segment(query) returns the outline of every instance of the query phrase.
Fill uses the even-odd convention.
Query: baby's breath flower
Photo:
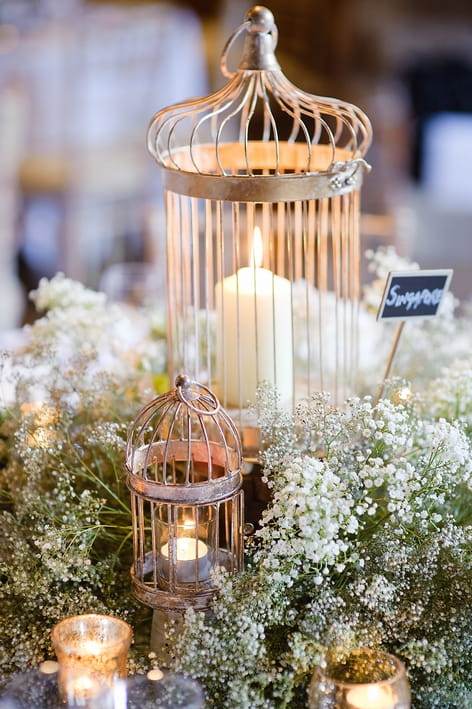
[[[234,576],[222,567],[211,578],[219,591],[208,615],[189,609],[182,624],[170,623],[166,634],[175,654],[171,666],[203,682],[209,709],[297,709],[306,704],[306,686],[314,667],[327,653],[341,657],[354,646],[380,647],[399,655],[408,665],[416,709],[456,709],[471,705],[472,607],[472,368],[470,356],[470,324],[453,321],[454,297],[445,297],[443,311],[433,324],[408,323],[394,364],[409,381],[409,397],[395,396],[406,381],[387,381],[383,398],[373,403],[385,353],[391,340],[370,312],[388,270],[411,268],[389,250],[372,256],[379,280],[360,309],[364,338],[372,349],[368,376],[361,378],[369,393],[335,406],[328,393],[315,393],[292,413],[282,408],[276,391],[267,385],[261,386],[253,413],[261,427],[263,479],[272,497],[246,550],[246,571]],[[29,328],[29,342],[8,370],[9,386],[13,380],[18,400],[2,418],[0,485],[0,677],[31,667],[51,655],[50,629],[63,616],[92,611],[118,614],[137,628],[147,627],[130,594],[130,510],[122,472],[127,427],[139,407],[139,396],[164,369],[165,343],[152,339],[152,326],[137,333],[125,312],[82,286],[59,276],[41,283],[33,299],[47,313]],[[142,672],[161,663],[138,629],[129,662],[130,672]],[[196,360],[206,344],[203,339],[187,343]],[[306,307],[295,287],[295,317]],[[451,353],[461,358],[433,376]],[[305,361],[309,353],[296,350],[297,361]],[[204,336],[215,337],[214,322],[210,325]],[[418,394],[420,381],[428,383]]]

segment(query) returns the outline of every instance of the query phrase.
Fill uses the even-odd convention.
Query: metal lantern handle
[[[220,410],[221,406],[219,401],[213,392],[207,387],[200,383],[196,382],[186,375],[181,374],[176,377],[175,382],[177,397],[181,403],[185,404],[189,409],[198,415],[204,415],[215,416]],[[201,408],[193,403],[203,400],[211,408]],[[204,395],[200,394],[203,390]]]
[[[255,6],[247,12],[245,21],[238,27],[234,31],[230,36],[223,49],[220,62],[221,71],[224,76],[231,79],[235,76],[237,72],[232,72],[228,69],[227,62],[227,56],[232,45],[238,36],[246,29],[248,33],[257,34],[272,34],[272,52],[276,48],[278,40],[278,30],[272,13],[269,9],[262,6]],[[243,64],[245,58],[243,56]]]
[[[227,65],[227,56],[230,48],[233,43],[237,37],[241,34],[243,30],[247,28],[250,23],[246,21],[239,26],[230,36],[225,45],[223,49],[221,57],[220,64],[221,71],[224,76],[228,78],[233,78],[237,72],[232,72],[228,70]]]

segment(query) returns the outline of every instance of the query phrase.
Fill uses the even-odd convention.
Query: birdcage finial
[[[213,392],[207,387],[194,381],[187,375],[180,374],[175,377],[175,392],[179,401],[196,414],[206,416],[214,416],[220,411],[220,402]]]
[[[247,33],[242,58],[239,65],[239,70],[281,70],[273,51],[277,48],[278,32],[272,12],[267,7],[256,5],[247,12],[244,23],[237,29],[229,39],[222,54],[221,67],[224,75],[230,77],[234,76],[233,72],[228,71],[226,61],[228,51],[234,40],[245,29]]]

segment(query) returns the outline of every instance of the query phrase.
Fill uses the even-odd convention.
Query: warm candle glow
[[[99,695],[102,689],[101,684],[91,677],[86,674],[79,674],[76,676],[72,673],[70,677],[66,678],[64,691],[62,693],[65,700],[70,707],[85,707],[89,705],[89,701],[94,697]]]
[[[105,615],[87,614],[64,619],[53,628],[52,639],[59,664],[59,674],[58,681],[60,697],[72,705],[80,706],[79,700],[84,697],[89,698],[105,685],[112,686],[116,679],[127,675],[127,656],[132,637],[131,627],[120,619]]]
[[[377,650],[366,648],[359,648],[350,650],[346,657],[326,661],[315,668],[308,691],[310,709],[317,709],[326,702],[331,707],[338,709],[409,709],[411,705],[411,693],[403,663],[393,655]]]
[[[211,550],[207,544],[193,536],[181,536],[183,537],[172,538],[161,546],[158,564],[162,578],[168,582],[174,580],[178,583],[194,583],[198,581],[207,581],[210,577],[212,565]]]
[[[251,265],[240,269],[235,273],[216,284],[215,293],[217,316],[218,377],[222,395],[227,406],[247,406],[248,402],[254,402],[257,388],[263,380],[277,387],[283,404],[291,403],[293,388],[291,286],[289,281],[260,266],[262,262],[262,236],[259,228],[255,227],[250,261]]]
[[[362,685],[350,689],[346,696],[349,709],[395,709],[396,704],[396,700],[389,686],[377,686],[375,683],[370,685]]]
[[[252,268],[259,268],[262,266],[263,258],[263,245],[262,234],[260,228],[256,226],[253,232],[253,242],[251,250],[251,257],[250,264]]]
[[[77,693],[84,693],[89,692],[94,689],[96,683],[89,677],[84,675],[71,680],[68,688],[72,697]]]
[[[177,562],[182,561],[188,561],[203,558],[208,552],[208,548],[206,544],[200,540],[196,540],[195,538],[185,537],[180,537],[175,539],[176,551],[176,556]],[[169,558],[169,546],[167,542],[161,547],[161,552],[164,557]]]
[[[94,640],[85,640],[81,641],[77,648],[77,652],[81,657],[90,656],[99,656],[104,649],[106,653],[106,648],[100,643]]]

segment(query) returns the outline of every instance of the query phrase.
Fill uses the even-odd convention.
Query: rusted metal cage
[[[213,387],[242,430],[248,402],[253,402],[258,385],[264,380],[275,386],[282,402],[289,405],[316,390],[327,390],[339,401],[351,392],[355,383],[358,344],[359,276],[359,204],[365,154],[371,141],[371,126],[363,111],[348,103],[304,93],[285,78],[274,55],[278,32],[271,11],[255,5],[227,43],[222,56],[222,72],[230,79],[222,89],[207,97],[186,101],[156,113],[148,130],[148,148],[162,170],[167,217],[169,374],[184,371]],[[234,74],[227,69],[228,52],[237,35],[245,35],[242,59]]]
[[[127,483],[131,493],[134,547],[132,574],[133,591],[138,600],[155,609],[181,611],[191,605],[198,609],[206,609],[215,591],[213,572],[220,566],[234,573],[243,567],[243,509],[241,468],[242,462],[239,434],[232,420],[221,407],[219,401],[209,389],[190,380],[187,376],[178,375],[173,390],[152,400],[138,415],[129,432],[126,455]]]

